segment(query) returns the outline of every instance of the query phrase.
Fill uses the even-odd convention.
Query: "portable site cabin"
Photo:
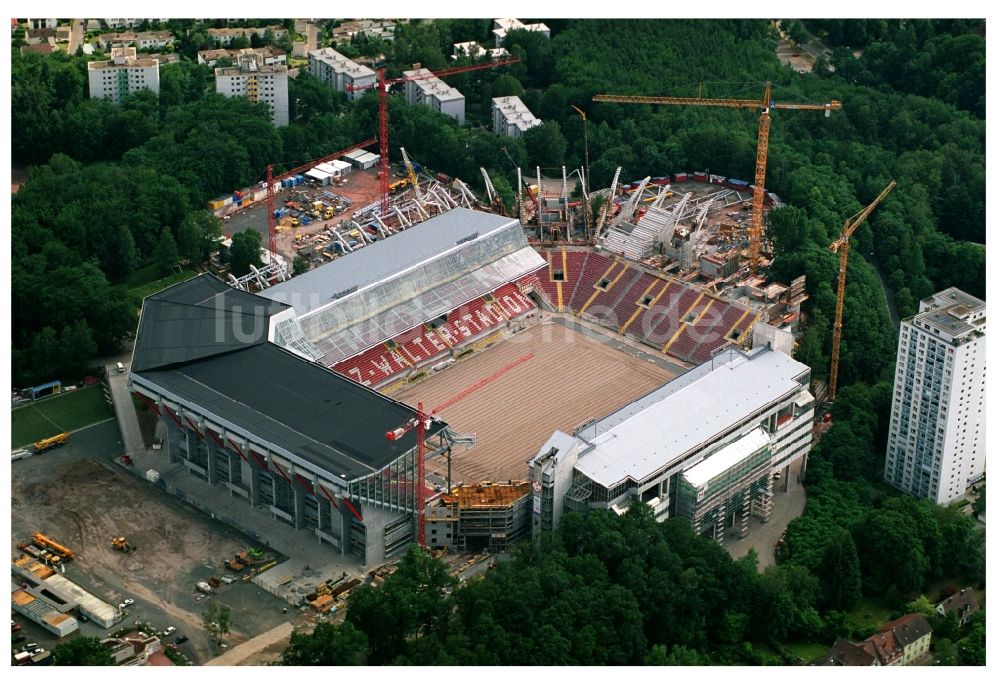
[[[321,185],[329,185],[332,176],[330,173],[323,171],[316,167],[306,172],[304,177]]]

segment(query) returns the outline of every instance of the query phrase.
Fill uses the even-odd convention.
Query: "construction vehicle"
[[[131,553],[134,549],[124,536],[117,536],[112,538],[112,542],[113,548],[127,554]]]
[[[44,452],[66,444],[72,434],[65,432],[39,441],[34,443],[34,447],[36,454],[40,454]]]
[[[749,233],[749,256],[751,273],[757,272],[761,258],[761,249],[763,237],[763,205],[765,190],[765,180],[771,109],[812,110],[823,110],[828,118],[831,112],[842,108],[841,102],[835,99],[823,104],[800,103],[776,103],[771,98],[771,82],[765,82],[762,99],[736,99],[730,98],[718,99],[702,98],[699,85],[699,97],[660,97],[596,94],[592,101],[643,104],[694,105],[760,110],[757,151],[755,169],[755,184],[753,189],[752,218]]]
[[[58,543],[50,538],[39,532],[33,532],[33,539],[36,544],[47,548],[65,558],[71,560],[75,558],[75,554],[68,548]]]
[[[828,248],[834,252],[839,252],[840,260],[832,349],[828,399],[831,403],[836,398],[837,380],[839,364],[839,352],[841,339],[843,307],[845,291],[848,255],[850,247],[850,238],[854,231],[868,216],[875,208],[893,189],[896,185],[896,181],[892,180],[883,191],[866,207],[846,221],[842,235]]]

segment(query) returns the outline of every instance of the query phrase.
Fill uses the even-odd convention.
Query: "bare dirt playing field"
[[[512,365],[509,370],[439,413],[457,433],[476,433],[478,443],[474,449],[457,447],[453,461],[453,482],[492,481],[526,478],[526,463],[555,429],[568,432],[590,418],[600,418],[672,378],[674,374],[652,363],[646,362],[557,324],[543,322],[471,358],[461,360],[448,369],[394,396],[410,405],[422,400],[426,409],[431,409],[499,370]],[[443,459],[427,468],[430,473],[442,474],[445,470]]]

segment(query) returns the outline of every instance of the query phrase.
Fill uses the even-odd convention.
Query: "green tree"
[[[279,664],[289,666],[353,666],[366,664],[368,646],[366,635],[349,622],[336,625],[319,622],[311,633],[293,631],[289,646],[283,651]]]
[[[919,613],[929,620],[934,618],[936,614],[935,605],[924,595],[920,595],[906,604],[905,609],[906,613]]]
[[[861,579],[859,559],[853,539],[848,531],[840,528],[838,533],[829,542],[824,553],[822,562],[817,571],[823,583],[825,602],[828,607],[847,612],[854,610],[861,598]]]
[[[217,643],[221,643],[223,637],[230,634],[231,630],[231,610],[229,606],[213,601],[206,608],[202,614],[204,630],[209,633]]]
[[[221,235],[221,221],[208,210],[196,210],[186,215],[178,228],[178,251],[182,256],[187,258],[192,265],[197,265],[206,261],[210,253],[218,247],[218,240]]]
[[[167,274],[176,266],[179,260],[179,254],[177,244],[169,227],[164,226],[160,234],[154,254],[154,259],[158,269],[161,274]]]
[[[257,267],[262,266],[260,255],[261,245],[261,239],[260,234],[253,230],[247,229],[233,236],[229,252],[229,264],[231,272],[237,276],[243,276],[250,272],[250,265]]]
[[[669,651],[665,645],[654,645],[645,659],[645,665],[650,666],[702,666],[709,665],[708,660],[695,649],[691,649],[678,645],[672,645]]]
[[[96,354],[97,350],[90,328],[85,319],[79,319],[74,324],[65,326],[62,330],[59,339],[60,358],[62,362],[62,370],[65,377],[74,378],[82,376],[87,366],[88,361]]]
[[[556,168],[564,163],[567,143],[558,123],[553,121],[546,121],[527,130],[522,137],[525,146],[529,153],[529,163],[531,167],[538,166],[546,168]]]
[[[62,642],[52,649],[53,663],[59,666],[110,666],[115,664],[110,652],[101,643],[98,637],[89,637],[77,636],[66,642]]]
[[[299,275],[308,271],[310,267],[308,260],[300,256],[295,256],[293,259],[293,275]]]

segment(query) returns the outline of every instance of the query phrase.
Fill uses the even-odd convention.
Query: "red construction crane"
[[[426,73],[386,80],[384,67],[378,68],[378,78],[376,82],[359,86],[348,84],[344,89],[351,92],[377,88],[379,93],[379,133],[378,138],[380,146],[381,212],[384,217],[388,212],[388,179],[389,173],[388,150],[388,114],[387,95],[389,86],[410,81],[421,80],[434,77],[441,77],[478,70],[517,63],[521,60],[517,57],[511,57],[506,59],[479,64],[454,67]]]
[[[348,152],[375,144],[376,139],[369,139],[360,143],[301,165],[283,173],[277,177],[273,177],[273,165],[268,164],[266,181],[267,195],[268,233],[269,263],[276,260],[276,242],[274,212],[274,184],[294,175],[312,168],[317,165],[336,159]]]
[[[418,543],[422,549],[426,547],[425,515],[425,448],[426,430],[430,428],[431,422],[436,414],[444,409],[453,405],[496,380],[516,367],[534,358],[534,353],[527,353],[493,372],[440,404],[429,412],[423,412],[423,401],[418,402],[416,414],[397,429],[385,432],[386,440],[395,441],[408,434],[411,430],[416,429],[417,445],[417,474],[415,490],[415,497],[417,510]],[[450,484],[450,466],[449,468],[449,486]]]

